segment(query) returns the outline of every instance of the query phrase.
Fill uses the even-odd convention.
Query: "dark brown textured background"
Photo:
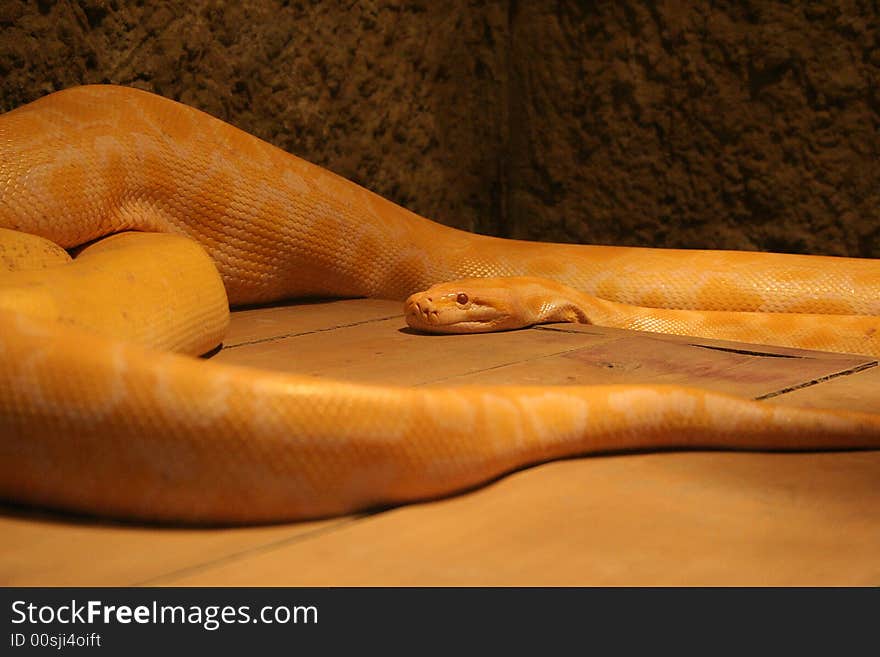
[[[705,3],[549,0],[364,2],[249,0],[239,1],[0,0],[0,110],[8,110],[55,90],[86,82],[109,82],[137,86],[194,105],[441,222],[481,232],[546,240],[714,248],[738,248],[880,257],[880,11],[876,2],[839,1],[791,3],[766,0]]]

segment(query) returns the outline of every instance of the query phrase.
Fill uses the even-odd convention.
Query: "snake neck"
[[[591,324],[597,323],[594,317],[592,320],[590,315],[583,306],[573,302],[555,299],[552,301],[546,302],[539,311],[536,323],[568,323]]]
[[[615,316],[620,314],[617,304],[583,293],[562,283],[541,277],[518,276],[505,279],[501,289],[509,288],[511,295],[506,299],[509,315],[520,318],[523,326],[548,323],[571,323],[609,325]]]

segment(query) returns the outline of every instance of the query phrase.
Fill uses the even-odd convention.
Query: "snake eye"
[[[466,293],[459,293],[457,296],[456,300],[458,304],[462,305],[466,305],[468,303],[469,299]]]

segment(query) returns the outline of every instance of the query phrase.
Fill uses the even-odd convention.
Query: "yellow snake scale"
[[[204,523],[265,522],[323,516],[452,494],[533,462],[594,452],[662,448],[802,449],[880,448],[880,415],[780,407],[683,387],[646,385],[410,388],[350,384],[223,365],[191,357],[215,345],[226,324],[228,306],[307,296],[363,296],[399,299],[441,281],[487,276],[542,276],[611,301],[642,306],[705,310],[868,316],[880,315],[880,262],[812,256],[527,243],[470,234],[428,221],[358,186],[192,108],[140,91],[121,87],[89,86],[58,92],[0,116],[0,225],[7,240],[0,256],[15,271],[0,277],[0,498],[21,503],[131,519]],[[69,261],[67,254],[38,236],[69,250],[121,231],[133,231],[91,245],[71,263],[29,272],[28,258]],[[834,343],[832,318],[806,332],[804,346]],[[103,308],[112,296],[116,311]],[[146,279],[148,291],[135,290]]]

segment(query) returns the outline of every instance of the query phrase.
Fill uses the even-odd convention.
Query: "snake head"
[[[472,333],[497,331],[521,328],[532,323],[524,320],[515,286],[511,286],[506,278],[475,278],[437,284],[424,291],[413,294],[405,302],[405,315],[408,325],[413,329],[433,333]]]

